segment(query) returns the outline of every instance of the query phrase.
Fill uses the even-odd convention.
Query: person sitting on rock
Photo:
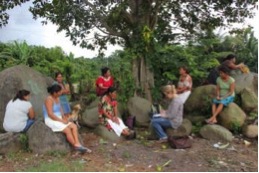
[[[116,90],[114,87],[109,87],[107,91],[103,97],[101,97],[98,107],[99,119],[100,124],[104,125],[109,130],[113,130],[116,134],[118,136],[124,135],[128,140],[129,139],[135,138],[136,135],[135,132],[129,129],[118,116],[117,102],[116,99],[117,95]]]
[[[48,127],[52,129],[53,132],[62,132],[65,134],[68,141],[74,148],[76,150],[82,152],[91,152],[91,150],[86,147],[82,146],[79,141],[79,136],[78,132],[77,125],[72,122],[69,122],[63,112],[60,102],[59,97],[62,93],[62,88],[59,84],[55,84],[49,87],[48,88],[48,92],[50,95],[46,98],[45,103],[43,106],[43,112],[45,123]]]
[[[216,118],[223,109],[223,107],[234,101],[235,91],[235,80],[229,75],[230,71],[228,67],[224,65],[222,65],[218,68],[220,76],[220,77],[217,78],[216,94],[216,98],[213,99],[212,110],[212,116],[208,119],[205,121],[209,124],[213,124],[217,123],[217,119]]]
[[[32,105],[29,101],[30,97],[30,91],[25,90],[23,89],[24,90],[19,90],[14,98],[8,102],[3,123],[3,128],[8,132],[26,132],[31,126],[35,121],[35,114]]]
[[[167,97],[166,98],[170,99],[171,101],[169,105],[167,110],[161,110],[159,114],[154,115],[152,119],[151,120],[151,126],[154,130],[159,140],[159,142],[167,142],[168,138],[168,137],[165,131],[166,128],[172,128],[176,129],[182,124],[183,118],[183,104],[184,104],[182,100],[178,95],[174,85],[167,85],[162,88],[162,90],[163,94]]]

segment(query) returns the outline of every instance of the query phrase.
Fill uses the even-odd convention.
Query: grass
[[[23,170],[21,171],[26,172],[82,172],[84,171],[85,163],[81,163],[80,160],[75,160],[77,161],[67,163],[63,161],[59,160],[55,160],[57,161],[47,162],[46,161],[39,164],[40,165],[30,167]]]

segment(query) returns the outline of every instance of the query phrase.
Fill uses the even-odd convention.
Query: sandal
[[[88,152],[86,153],[91,153],[92,151],[86,147],[80,146],[76,147],[73,148],[77,151],[79,151],[83,153]]]
[[[206,119],[205,122],[210,125],[216,124],[217,122],[218,121],[211,122],[213,121],[209,121],[209,119]]]

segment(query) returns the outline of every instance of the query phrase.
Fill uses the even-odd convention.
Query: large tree
[[[35,18],[42,17],[46,19],[45,24],[48,20],[59,26],[58,31],[65,31],[67,35],[73,43],[89,49],[106,49],[108,44],[118,44],[122,46],[132,54],[132,70],[136,88],[142,90],[146,98],[151,99],[151,95],[150,90],[153,86],[153,75],[148,64],[148,58],[153,55],[154,48],[155,44],[171,43],[192,38],[196,34],[204,30],[212,30],[219,26],[232,26],[232,24],[242,22],[245,18],[254,16],[253,11],[256,6],[257,1],[253,0],[54,0],[50,1],[46,0],[33,0],[34,6],[30,9]]]

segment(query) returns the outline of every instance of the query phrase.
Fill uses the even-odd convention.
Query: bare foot
[[[211,119],[207,119],[204,121],[208,124],[216,124],[217,122],[217,120],[215,119],[209,118]]]

